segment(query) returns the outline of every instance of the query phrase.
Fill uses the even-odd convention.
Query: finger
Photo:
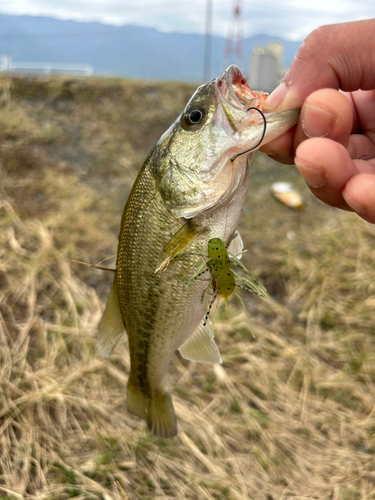
[[[316,90],[324,88],[340,89],[346,91],[354,91],[359,89],[370,90],[375,86],[375,41],[373,34],[375,27],[375,19],[363,21],[324,26],[312,32],[306,39],[300,48],[290,68],[279,87],[269,97],[264,104],[265,111],[274,111],[278,109],[288,109],[301,108],[302,104],[306,97]]]
[[[345,147],[338,143],[326,138],[312,138],[301,143],[296,152],[295,164],[305,180],[313,194],[322,201],[332,206],[347,210],[351,210],[342,195],[342,191],[349,180],[359,172],[356,165],[350,157],[348,152]]]
[[[259,150],[273,158],[277,161],[284,164],[294,164],[294,160],[293,139],[296,127],[292,128],[277,138],[270,142],[260,148]]]
[[[369,161],[361,160],[353,160],[353,162],[356,167],[358,174],[366,173],[367,174],[375,175],[375,159],[371,160],[367,160]]]
[[[349,206],[362,218],[368,222],[375,223],[375,174],[363,173],[355,176],[348,181],[343,191],[343,196]]]
[[[308,96],[302,107],[301,116],[295,133],[294,144],[295,148],[307,138],[320,137],[326,137],[335,141],[347,147],[352,127],[353,115],[352,106],[350,102],[343,93],[330,89],[323,89],[315,92]]]
[[[349,153],[352,159],[356,159],[369,160],[375,158],[375,144],[365,135],[359,134],[355,134],[350,136],[348,148]]]
[[[326,137],[336,141],[347,147],[349,141],[350,133],[352,129],[353,113],[353,106],[351,98],[343,93],[330,89],[323,89],[313,93],[308,97],[303,105],[301,113],[301,117],[296,128],[290,131],[264,146],[261,151],[267,154],[282,163],[293,164],[293,152],[298,146],[303,141],[307,138],[318,137]]]
[[[358,129],[355,131],[361,131],[375,144],[375,90],[367,91],[358,90],[357,92],[353,92],[351,95],[354,107],[356,111],[358,118]]]

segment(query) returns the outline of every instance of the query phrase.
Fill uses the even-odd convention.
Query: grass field
[[[145,431],[145,424],[127,414],[125,396],[129,361],[126,337],[107,360],[96,355],[96,330],[111,284],[112,274],[75,265],[71,258],[95,263],[112,256],[106,263],[113,265],[122,210],[137,173],[151,146],[182,109],[194,89],[191,85],[102,79],[85,79],[4,77],[0,79],[0,498],[50,500],[77,499],[280,500],[303,499],[346,500],[375,499],[375,227],[348,213],[326,207],[309,193],[294,167],[280,165],[258,153],[251,166],[252,182],[239,230],[248,251],[243,262],[267,287],[271,300],[266,302],[242,293],[253,322],[254,340],[240,305],[231,297],[229,310],[220,310],[214,333],[223,359],[223,366],[188,362],[176,354],[170,369],[169,382],[179,422],[179,434],[171,440],[157,439]],[[278,203],[269,193],[270,183],[289,179],[302,191],[306,205],[295,212]]]

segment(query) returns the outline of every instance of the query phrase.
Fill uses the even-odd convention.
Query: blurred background
[[[238,64],[245,74],[251,74],[250,87],[271,91],[290,64],[304,38],[314,29],[321,25],[370,18],[375,14],[372,0],[321,0],[300,2],[296,0],[268,0],[259,3],[242,0],[161,0],[145,0],[139,3],[132,0],[97,0],[93,2],[82,0],[64,2],[60,5],[52,0],[3,0],[0,9],[0,71],[51,72],[122,76],[130,78],[188,81],[199,83],[214,77],[232,63]]]
[[[282,76],[305,36],[321,24],[369,18],[373,15],[373,1],[267,1],[262,3],[216,0],[183,2],[85,1],[64,2],[15,0],[1,2],[0,29],[0,418],[0,498],[47,500],[84,499],[279,500],[283,499],[360,500],[375,499],[375,327],[375,228],[353,214],[329,208],[312,196],[294,167],[282,165],[257,152],[251,165],[252,181],[239,229],[247,250],[243,262],[269,290],[269,302],[242,293],[256,337],[252,335],[241,305],[231,296],[228,310],[219,310],[214,332],[224,365],[197,364],[174,355],[168,378],[177,413],[180,433],[171,440],[156,439],[145,430],[145,424],[127,414],[125,393],[130,361],[126,337],[107,360],[96,353],[96,330],[113,280],[112,274],[72,264],[72,259],[114,266],[121,213],[133,183],[151,147],[181,111],[199,83],[216,76],[231,63],[237,63],[249,77],[251,87],[271,91]],[[269,191],[275,181],[290,181],[303,198],[303,206],[296,211],[279,202]]]

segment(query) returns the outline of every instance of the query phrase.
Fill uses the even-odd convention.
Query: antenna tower
[[[212,45],[211,39],[212,35],[212,0],[206,0],[206,19],[205,42],[204,60],[203,79],[204,82],[210,80],[211,68],[211,55],[212,49],[211,45]]]
[[[238,60],[241,60],[243,55],[243,38],[242,15],[242,0],[234,0],[233,4],[233,8],[232,15],[229,25],[228,33],[225,46],[224,53],[224,60],[228,60],[232,54],[232,53],[236,55]]]

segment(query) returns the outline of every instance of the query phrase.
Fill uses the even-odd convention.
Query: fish
[[[257,110],[247,111],[250,106],[260,109],[267,94],[259,94],[251,91],[239,67],[232,65],[220,76],[198,87],[180,115],[152,148],[137,177],[125,206],[121,221],[116,268],[113,284],[98,330],[98,352],[108,357],[126,331],[128,336],[131,367],[127,387],[127,408],[129,413],[146,421],[149,430],[157,437],[168,438],[177,435],[177,422],[171,396],[166,383],[167,372],[173,354],[178,349],[182,356],[193,361],[221,363],[220,354],[208,324],[204,325],[205,305],[201,300],[206,283],[196,279],[187,287],[177,278],[192,260],[184,261],[174,258],[185,251],[190,254],[207,252],[207,242],[213,238],[229,241],[236,232],[250,182],[250,164],[253,152],[232,159],[238,154],[258,144],[264,131],[264,118]],[[273,140],[297,123],[299,110],[288,110],[265,115],[267,126],[262,145]],[[240,238],[235,238],[228,249],[234,254],[240,253]]]

